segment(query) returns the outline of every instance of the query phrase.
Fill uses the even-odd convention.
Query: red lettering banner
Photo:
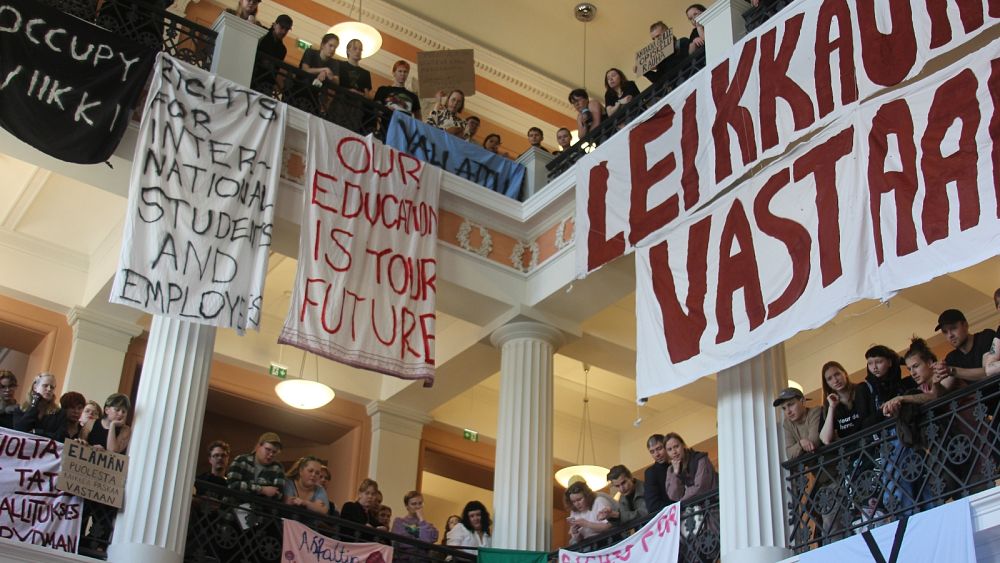
[[[667,234],[650,237],[636,252],[637,292],[637,392],[640,398],[665,392],[749,358],[799,332],[822,325],[845,306],[862,298],[888,298],[898,291],[1000,254],[1000,125],[1000,39],[938,72],[861,103],[855,110],[760,169],[753,176],[703,208],[678,220]]]
[[[411,156],[317,118],[309,118],[307,185],[303,205],[297,277],[290,307],[279,341],[343,363],[406,379],[424,379],[429,386],[434,377],[437,212],[441,170],[425,164]]]
[[[709,202],[800,142],[856,111],[860,103],[920,76],[935,57],[960,49],[999,21],[1000,3],[996,0],[805,0],[796,3],[733,46],[729,58],[692,77],[577,164],[576,240],[577,272],[580,277],[658,237]]]

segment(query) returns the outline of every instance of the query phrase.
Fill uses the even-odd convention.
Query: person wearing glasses
[[[0,370],[0,427],[9,428],[13,428],[14,420],[14,413],[18,411],[18,406],[15,395],[18,384],[16,377],[12,371],[8,370]]]
[[[283,467],[276,459],[282,448],[282,441],[275,432],[265,432],[259,438],[254,451],[249,453],[240,455],[235,458],[229,468],[226,476],[228,489],[250,492],[276,500],[282,499],[285,478]]]
[[[213,440],[208,447],[208,455],[209,471],[201,474],[196,477],[196,493],[200,496],[207,494],[208,492],[206,487],[202,486],[200,482],[203,482],[222,487],[227,487],[226,472],[230,458],[230,448],[229,444],[221,440]]]

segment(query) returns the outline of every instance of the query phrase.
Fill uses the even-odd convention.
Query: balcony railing
[[[681,536],[679,563],[705,563],[718,561],[720,556],[719,513],[719,498],[718,489],[692,498],[682,503]],[[611,546],[623,540],[644,526],[655,514],[624,523],[612,529],[567,547],[568,550],[584,553],[600,550]],[[558,562],[558,550],[550,554],[550,561]]]
[[[384,143],[386,131],[392,116],[392,110],[350,90],[328,82],[315,85],[314,76],[284,62],[263,54],[258,54],[251,84],[252,88],[311,114],[322,118],[363,135],[371,133]]]
[[[746,29],[748,33],[759,27],[764,23],[794,1],[795,0],[761,0],[760,5],[745,12],[743,16]]]
[[[422,542],[413,538],[379,530],[339,518],[321,515],[304,509],[269,500],[256,495],[234,491],[204,482],[198,482],[204,496],[193,497],[184,560],[191,563],[278,563],[282,561],[283,519],[296,520],[325,536],[344,542],[376,542],[394,546],[395,560],[419,563],[444,561],[447,557],[452,562],[474,562],[477,555],[459,549]]]
[[[992,487],[1000,472],[997,465],[1000,454],[998,437],[1000,386],[996,380],[984,380],[922,406],[913,413],[913,424],[899,424],[895,418],[828,445],[819,451],[785,463],[790,500],[789,513],[789,547],[799,552],[835,541],[905,515],[921,511]]]
[[[658,81],[643,91],[626,105],[604,120],[593,130],[568,149],[559,153],[547,166],[549,180],[553,179],[572,167],[591,147],[598,145],[608,139],[674,89],[705,67],[705,53],[703,48],[680,60],[674,68],[667,71],[668,78]]]
[[[105,0],[98,11],[96,7],[98,0],[39,0],[45,4],[85,20],[95,23],[116,34],[156,50],[161,50],[181,60],[205,69],[210,69],[217,32],[199,25],[151,4],[130,0]]]

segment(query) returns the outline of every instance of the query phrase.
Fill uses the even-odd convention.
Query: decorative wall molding
[[[556,249],[560,250],[570,245],[574,241],[575,235],[575,216],[571,216],[562,220],[559,224],[556,230],[554,244]],[[571,220],[574,224],[574,230],[570,232],[569,239],[565,238],[565,230],[567,225]]]
[[[527,273],[537,268],[539,259],[539,246],[536,240],[530,243],[523,241],[518,241],[514,247],[510,258],[513,267],[523,273]],[[524,266],[524,255],[525,251],[530,251],[531,257],[528,265]]]
[[[466,219],[461,225],[457,234],[457,240],[461,248],[485,258],[489,256],[493,249],[493,244],[491,235],[486,227],[479,225],[475,225]],[[479,247],[474,250],[471,246],[470,239],[471,231],[474,226],[478,228],[481,239],[481,243]]]

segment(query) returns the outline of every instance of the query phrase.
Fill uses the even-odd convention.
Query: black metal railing
[[[198,481],[198,487],[204,494],[193,497],[184,560],[191,563],[278,563],[282,561],[283,519],[297,520],[322,535],[344,542],[376,542],[394,546],[394,560],[416,563],[437,562],[447,559],[454,562],[475,562],[476,554],[454,548],[422,542],[411,537],[379,530],[340,518],[322,515],[251,494],[238,492],[205,482]]]
[[[614,135],[625,125],[629,123],[666,95],[706,66],[706,62],[703,48],[690,55],[679,59],[677,63],[665,71],[665,78],[653,84],[612,115],[606,118],[593,130],[568,149],[557,154],[555,158],[546,165],[549,179],[553,179],[572,167],[590,148],[598,145]]]
[[[691,498],[683,502],[681,508],[681,539],[679,563],[706,563],[719,561],[720,555],[719,515],[719,494],[717,489]],[[618,525],[614,528],[567,547],[568,550],[583,553],[597,551],[611,546],[627,538],[645,525],[655,514]],[[558,551],[554,551],[550,556],[550,561],[558,562]]]
[[[106,559],[108,547],[111,543],[115,520],[118,514],[118,508],[83,499],[83,510],[78,550],[78,554],[98,559]]]
[[[743,13],[743,17],[746,29],[748,33],[759,27],[765,22],[782,10],[795,0],[761,0],[758,6],[750,9]]]
[[[799,552],[835,541],[878,525],[990,488],[1000,473],[996,464],[1000,454],[998,435],[1000,391],[997,381],[990,379],[968,386],[894,419],[886,421],[784,464],[789,473],[787,483],[789,493],[789,547]],[[897,420],[911,418],[906,425]]]
[[[161,50],[183,61],[210,70],[217,32],[169,12],[157,4],[131,0],[105,0],[97,9],[97,0],[39,0],[45,4],[69,14],[94,23],[116,34],[156,50]]]
[[[383,142],[392,114],[392,110],[348,89],[329,82],[315,82],[315,76],[277,59],[258,53],[251,84],[252,88],[311,114],[315,115],[363,135],[371,133]]]

